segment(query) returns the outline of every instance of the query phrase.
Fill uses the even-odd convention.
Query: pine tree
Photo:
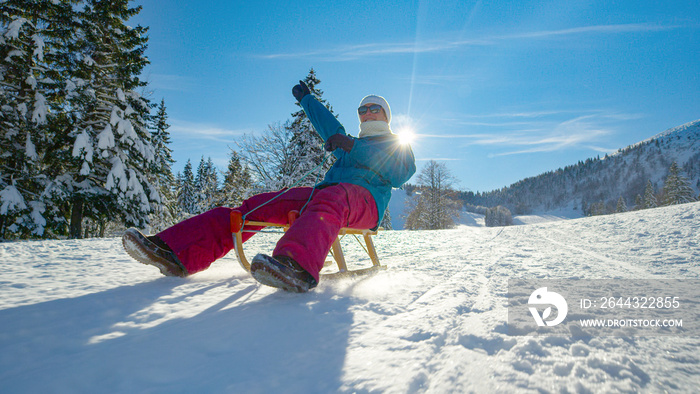
[[[196,205],[195,212],[199,214],[207,211],[216,207],[219,199],[218,194],[218,177],[216,169],[210,156],[206,162],[203,156],[200,161],[195,179],[196,197]]]
[[[696,201],[693,190],[687,178],[682,175],[676,162],[673,162],[669,169],[669,173],[666,179],[662,193],[662,205],[666,206],[669,205],[681,204]]]
[[[327,159],[322,139],[312,126],[304,111],[300,108],[297,112],[291,114],[294,118],[291,124],[286,126],[292,136],[290,141],[292,153],[281,169],[281,173],[283,181],[282,187],[288,187],[298,181],[306,174],[326,160],[323,166],[318,170],[316,174],[324,174],[332,165],[335,159],[332,155]],[[333,113],[332,107],[322,98],[323,91],[317,88],[321,81],[316,76],[314,69],[312,68],[304,81],[313,95]],[[299,186],[312,186],[320,180],[314,176],[310,176],[302,180]]]
[[[623,213],[628,211],[628,209],[625,201],[623,197],[620,197],[618,200],[616,208],[616,213]]]
[[[190,160],[188,160],[184,168],[184,173],[178,176],[177,185],[177,194],[178,210],[186,214],[192,215],[196,213],[197,197],[197,193],[195,184],[195,180],[193,172],[193,168]]]
[[[72,5],[76,1],[24,0],[5,0],[0,5],[0,125],[0,138],[3,148],[0,152],[0,238],[11,237],[46,236],[45,230],[54,231],[62,226],[60,195],[53,186],[53,178],[60,173],[60,168],[51,167],[57,131],[63,129],[67,118],[63,109],[63,72],[67,67],[67,47],[73,38],[74,22]]]
[[[151,104],[136,91],[147,84],[138,78],[148,61],[144,54],[147,40],[145,27],[128,27],[125,21],[139,13],[142,7],[128,8],[128,0],[87,0],[81,14],[80,40],[77,47],[78,55],[71,85],[74,89],[69,103],[75,112],[75,123],[67,135],[72,141],[69,173],[73,176],[67,180],[65,190],[71,190],[71,237],[80,237],[83,219],[87,216],[97,221],[118,220],[127,225],[143,227],[148,223],[148,215],[160,201],[159,192],[146,178],[155,158],[146,124]]]
[[[237,151],[231,150],[231,155],[226,173],[224,177],[223,184],[220,194],[220,200],[218,205],[223,206],[228,206],[232,207],[239,206],[247,196],[249,191],[253,184],[251,174],[248,166],[243,163],[241,158]]]
[[[596,203],[592,204],[590,208],[590,216],[595,216],[606,215],[612,212],[613,211],[609,210],[606,203],[601,201]]]
[[[639,194],[637,194],[635,198],[635,205],[634,210],[638,210],[643,208],[644,202],[643,197]]]
[[[643,201],[643,209],[648,209],[655,208],[659,205],[656,198],[656,194],[652,183],[651,180],[648,180],[645,190]]]
[[[154,212],[152,227],[162,229],[171,225],[175,222],[178,215],[176,197],[174,194],[176,183],[172,171],[172,164],[175,162],[172,157],[172,151],[170,147],[171,139],[168,130],[170,126],[167,122],[167,114],[164,99],[162,99],[153,118],[151,136],[152,143],[155,153],[155,158],[149,181],[157,188],[162,199],[161,203]]]
[[[393,226],[391,220],[391,214],[389,209],[387,206],[387,210],[386,208],[381,224],[380,222],[380,227],[387,231],[389,230],[393,230]]]

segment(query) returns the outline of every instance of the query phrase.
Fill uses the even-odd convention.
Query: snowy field
[[[0,288],[0,393],[80,392],[161,393],[222,392],[233,393],[418,392],[696,392],[700,386],[700,337],[676,336],[605,337],[511,336],[506,333],[508,278],[693,278],[700,278],[700,203],[616,215],[497,228],[461,226],[453,230],[422,232],[382,232],[376,239],[381,261],[390,269],[361,279],[326,280],[308,294],[292,294],[260,286],[242,270],[232,254],[214,264],[210,270],[185,279],[161,277],[157,269],[132,262],[122,250],[118,239],[0,243],[1,273]],[[246,245],[248,254],[272,250],[273,235],[259,235]],[[353,240],[346,240],[348,260],[361,260]]]

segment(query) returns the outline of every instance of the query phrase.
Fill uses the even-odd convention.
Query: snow
[[[87,130],[83,130],[77,137],[72,151],[72,157],[81,157],[84,153],[86,162],[92,162],[93,149],[91,140]]]
[[[34,110],[32,116],[32,121],[39,125],[46,124],[46,118],[48,110],[46,104],[46,100],[44,96],[37,91],[35,95],[35,99]]]
[[[90,55],[85,55],[83,59],[83,61],[86,65],[91,66],[96,64],[95,62]]]
[[[307,294],[292,294],[259,285],[239,267],[232,254],[214,263],[210,269],[185,279],[162,277],[155,268],[135,263],[124,253],[118,239],[60,240],[0,243],[0,322],[0,386],[3,392],[203,392],[262,393],[389,392],[694,392],[700,384],[699,338],[690,336],[580,337],[557,335],[509,335],[506,327],[508,278],[551,279],[563,278],[698,279],[700,259],[700,202],[607,216],[498,228],[465,226],[443,231],[385,231],[375,237],[380,258],[388,270],[356,279],[322,280],[318,287]],[[246,253],[270,252],[278,235],[261,233],[246,244]],[[344,240],[347,260],[368,264],[353,239]]]
[[[65,88],[67,92],[66,95],[67,98],[71,98],[75,96],[76,95],[75,90],[77,89],[77,85],[74,81],[68,80],[65,83]]]
[[[107,176],[107,180],[105,185],[105,189],[111,190],[117,186],[122,193],[124,193],[127,191],[128,181],[124,164],[118,157],[113,159],[112,168]]]
[[[571,219],[577,219],[582,217],[582,212],[580,208],[575,206],[573,202],[569,202],[566,206],[528,215],[518,215],[513,217],[513,225],[523,225],[532,224]]]
[[[135,171],[130,168],[127,184],[127,189],[126,198],[139,198],[142,205],[146,208],[145,211],[149,211],[149,202],[147,197],[141,184]]]
[[[45,44],[44,40],[40,35],[36,34],[32,36],[32,40],[34,41],[35,47],[33,54],[40,62],[44,60],[44,50]]]
[[[87,161],[84,161],[82,164],[81,169],[79,173],[80,175],[85,176],[89,175],[91,171],[91,169]]]
[[[45,204],[41,202],[33,202],[35,201],[29,203],[32,208],[31,216],[32,221],[35,225],[34,234],[38,236],[42,236],[44,232],[46,224],[46,220],[43,216],[43,214],[46,210]]]
[[[17,104],[16,108],[22,117],[26,116],[27,110],[27,108],[26,103],[19,103],[21,104]]]
[[[582,217],[582,213],[580,209],[574,206],[574,202],[570,202],[567,206],[546,211],[539,212],[528,215],[513,216],[513,225],[523,225],[549,222],[570,219],[577,219]],[[405,223],[405,208],[408,197],[404,189],[393,189],[389,207],[391,213],[392,227],[395,230],[403,230]],[[485,227],[485,222],[484,215],[464,211],[460,211],[458,216],[455,220],[455,224],[464,226]]]
[[[25,79],[25,83],[31,87],[33,89],[31,90],[36,90],[37,82],[35,77],[33,77],[35,76],[31,74]]]
[[[138,137],[132,124],[129,119],[120,119],[117,125],[117,130],[118,134],[122,135],[122,141],[127,141],[132,145],[138,138]]]
[[[110,124],[107,124],[103,131],[97,136],[98,142],[98,146],[101,150],[105,150],[116,147],[115,146],[114,136],[112,132],[112,128]]]
[[[117,106],[113,106],[110,116],[110,124],[116,126],[120,120],[121,118],[120,114],[119,113],[119,107]]]
[[[116,95],[119,101],[124,102],[126,101],[126,98],[124,93],[122,89],[121,88],[117,88],[116,93]]]
[[[31,139],[31,136],[28,132],[27,134],[25,146],[25,154],[28,159],[32,160],[36,160],[38,159],[38,155],[36,151],[36,148]]]
[[[24,23],[28,22],[26,18],[19,17],[10,23],[5,34],[5,37],[9,39],[18,39],[19,35],[19,32]]]
[[[456,218],[455,223],[459,225],[479,227],[485,227],[485,215],[463,211],[461,211],[458,218]]]
[[[26,209],[26,204],[24,199],[15,186],[11,185],[7,185],[0,193],[0,215],[6,215],[16,210],[21,210]]]
[[[11,50],[5,59],[6,62],[10,63],[14,60],[11,58],[16,57],[22,57],[24,54],[24,52],[20,50]]]

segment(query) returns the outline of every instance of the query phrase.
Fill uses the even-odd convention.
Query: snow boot
[[[163,275],[170,276],[185,277],[189,275],[187,270],[174,253],[159,237],[155,236],[146,237],[141,232],[134,228],[130,228],[123,234],[122,239],[123,247],[130,256],[139,262],[158,267]]]
[[[316,279],[291,258],[286,256],[276,256],[272,257],[262,254],[258,254],[253,258],[250,269],[252,276],[260,283],[273,287],[280,288],[287,291],[302,293],[316,287],[317,283]]]

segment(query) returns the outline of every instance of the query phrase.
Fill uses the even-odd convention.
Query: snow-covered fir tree
[[[182,174],[178,174],[177,181],[177,200],[178,210],[183,214],[187,216],[195,214],[197,210],[197,195],[198,191],[196,189],[193,168],[190,160],[188,160],[184,167],[184,171]]]
[[[298,186],[311,186],[318,182],[322,176],[332,165],[335,159],[333,155],[327,155],[323,146],[323,140],[313,127],[302,108],[292,114],[293,118],[292,122],[286,126],[291,136],[291,144],[292,154],[281,168],[283,183],[282,187],[289,187],[315,168],[319,166],[325,160],[324,164],[314,173],[318,176],[309,176],[302,180]],[[333,113],[332,107],[322,98],[324,92],[317,87],[321,83],[312,67],[304,81],[313,95]]]
[[[668,175],[666,179],[662,193],[662,205],[666,206],[669,205],[681,204],[696,201],[693,190],[687,178],[681,174],[681,172],[676,162],[673,162],[670,167]]]
[[[643,200],[643,204],[642,208],[646,209],[657,208],[658,204],[654,187],[650,179],[646,185]]]
[[[219,205],[233,207],[239,206],[248,195],[253,183],[250,170],[237,151],[231,150],[231,154],[226,173],[225,173],[222,187],[219,194]]]
[[[161,230],[175,223],[178,217],[176,196],[174,195],[176,186],[174,177],[172,171],[172,166],[174,162],[170,146],[171,140],[168,130],[170,126],[167,122],[167,113],[164,99],[162,99],[152,120],[151,135],[152,144],[154,148],[155,158],[149,181],[158,189],[162,199],[162,205],[156,206],[152,218],[151,227],[156,230]]]
[[[607,214],[605,207],[605,204],[601,202],[596,202],[594,203],[593,203],[588,206],[588,210],[583,213],[587,216],[595,216]]]
[[[615,213],[623,213],[628,211],[628,209],[625,201],[623,197],[620,197],[617,202],[616,209]]]
[[[634,210],[639,210],[643,208],[643,198],[641,194],[637,194],[635,197],[635,203]]]
[[[54,187],[53,178],[59,175],[60,167],[54,167],[57,132],[65,128],[67,119],[63,106],[63,72],[68,66],[67,57],[75,26],[72,6],[76,1],[24,0],[7,0],[0,3],[0,125],[0,140],[3,148],[0,152],[0,238],[47,236],[46,231],[53,232],[62,227],[65,223],[61,214],[61,192]]]
[[[197,213],[202,213],[217,207],[218,205],[218,191],[219,185],[217,171],[210,156],[206,162],[203,156],[200,161],[195,179],[195,190],[197,191],[195,195],[196,206],[195,211]]]
[[[385,230],[393,230],[393,226],[391,220],[391,214],[389,209],[387,206],[387,210],[386,208],[381,224],[380,222],[380,227],[384,229]]]
[[[148,181],[148,172],[155,158],[147,123],[151,104],[136,91],[147,84],[138,78],[148,61],[144,54],[147,40],[145,27],[129,27],[125,22],[140,11],[140,7],[130,8],[127,0],[87,0],[80,14],[81,25],[76,66],[71,83],[73,91],[69,101],[76,114],[74,124],[67,134],[72,142],[72,156],[64,189],[70,191],[71,218],[70,233],[71,237],[80,237],[83,219],[87,216],[96,221],[117,220],[127,225],[143,227],[148,223],[149,213],[162,201],[158,189]]]

